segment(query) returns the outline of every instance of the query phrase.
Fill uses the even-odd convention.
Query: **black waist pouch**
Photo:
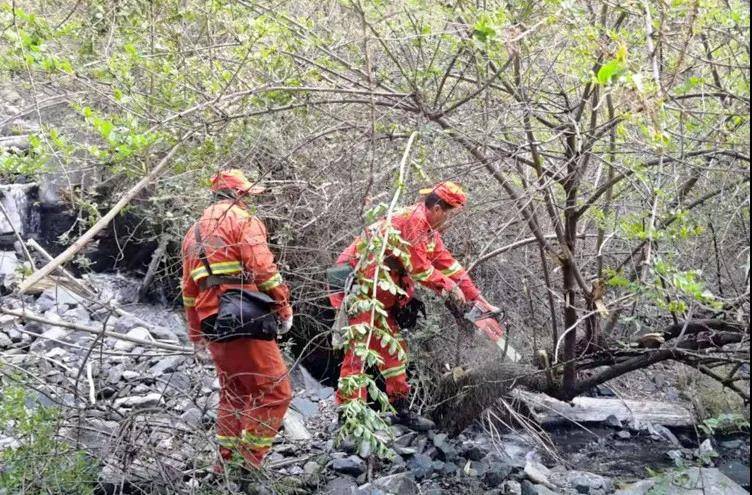
[[[426,313],[425,304],[416,298],[411,298],[405,306],[398,306],[393,309],[393,315],[400,329],[409,330],[414,329],[421,313],[425,319]]]
[[[349,291],[349,286],[352,282],[352,278],[355,270],[349,265],[344,264],[331,267],[326,269],[326,277],[329,289],[334,292]]]
[[[212,319],[208,318],[202,322],[202,331],[205,338],[211,342],[225,342],[240,338],[249,338],[263,340],[272,340],[276,338],[278,329],[278,322],[272,310],[274,301],[271,297],[263,293],[238,289],[232,289],[223,293],[220,297],[218,314]]]

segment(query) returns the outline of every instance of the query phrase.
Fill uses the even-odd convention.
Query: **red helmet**
[[[220,171],[211,179],[211,191],[231,190],[242,195],[248,194],[252,195],[264,193],[265,189],[262,185],[251,183],[245,176],[241,170],[237,169],[232,169],[228,170]]]
[[[439,183],[432,188],[421,189],[419,194],[427,195],[432,193],[436,194],[439,198],[452,207],[464,206],[467,201],[467,195],[459,184],[451,181],[447,181]]]

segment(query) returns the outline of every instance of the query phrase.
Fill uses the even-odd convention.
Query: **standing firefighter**
[[[384,265],[388,268],[392,281],[403,290],[405,294],[395,294],[387,290],[377,290],[376,297],[387,313],[388,332],[398,338],[399,322],[405,313],[413,312],[413,318],[408,316],[406,320],[415,320],[414,312],[423,305],[413,298],[416,281],[451,301],[458,307],[463,308],[471,302],[487,311],[496,310],[485,301],[465,270],[445,247],[440,233],[446,224],[466,203],[466,195],[460,186],[452,182],[443,182],[430,189],[420,191],[427,196],[423,201],[395,214],[391,219],[391,225],[407,243],[409,263],[405,263],[387,248]],[[408,396],[410,389],[406,374],[406,362],[381,344],[379,338],[371,338],[369,348],[377,352],[383,360],[379,365],[379,370],[386,383],[386,391],[392,405],[397,412],[396,421],[416,429],[427,428],[428,421],[409,412]],[[377,263],[361,261],[364,238],[358,238],[338,257],[337,265],[354,267],[362,278],[373,279]],[[355,353],[352,345],[345,352],[340,374],[340,384],[348,377],[359,374],[364,363]],[[366,398],[366,390],[344,391],[341,386],[336,398],[339,405],[355,397]],[[369,323],[371,319],[371,310],[349,317],[349,325]],[[334,307],[338,308],[343,304],[344,293],[338,292],[329,296]],[[383,230],[384,219],[368,229],[377,234]],[[399,342],[405,351],[404,341]]]
[[[183,268],[182,294],[189,327],[189,339],[198,346],[207,346],[215,365],[221,386],[216,430],[220,455],[223,461],[231,460],[234,451],[242,455],[246,467],[252,469],[260,466],[280,426],[291,399],[291,389],[282,355],[274,338],[291,328],[293,315],[289,300],[289,292],[278,271],[267,243],[267,233],[264,223],[250,212],[245,202],[251,195],[260,194],[264,189],[249,182],[239,170],[218,172],[211,182],[216,201],[187,232],[182,245]]]

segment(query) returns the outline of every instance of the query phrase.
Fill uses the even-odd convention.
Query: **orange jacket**
[[[392,218],[391,225],[401,232],[401,237],[409,243],[409,253],[412,267],[405,276],[400,278],[396,273],[392,271],[392,279],[407,292],[408,300],[414,293],[414,280],[438,293],[451,290],[455,285],[459,286],[468,301],[474,300],[481,294],[465,270],[446,248],[439,232],[431,228],[426,216],[426,208],[422,202],[396,213]],[[359,257],[357,252],[358,238],[338,257],[337,264],[349,264],[355,268]],[[398,301],[397,297],[385,291],[378,291],[377,297],[387,308],[395,305]],[[331,295],[330,302],[338,308],[342,300],[342,293]],[[363,275],[371,278],[374,274],[374,265],[368,265],[363,271]]]
[[[283,282],[268,246],[266,228],[262,221],[248,212],[243,205],[231,200],[223,200],[207,208],[200,219],[191,227],[185,236],[182,245],[183,272],[182,279],[182,296],[189,327],[189,339],[195,343],[201,339],[200,321],[218,313],[219,296],[229,288],[242,288],[248,290],[265,292],[276,301],[276,312],[283,320],[293,315],[289,302],[289,289]],[[199,227],[207,260],[214,275],[231,276],[244,274],[249,283],[224,285],[200,290],[197,282],[209,275],[200,259],[194,230]]]

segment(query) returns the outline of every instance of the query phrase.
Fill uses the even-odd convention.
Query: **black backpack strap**
[[[203,278],[198,281],[199,290],[206,290],[206,289],[224,284],[242,284],[246,282],[246,278],[242,274],[239,276],[215,276],[208,261],[200,232],[199,221],[194,226],[194,231],[196,243],[198,250],[198,255],[200,260],[207,272],[207,277]]]
[[[208,275],[211,276],[213,275],[210,265],[208,261],[204,247],[203,242],[200,231],[200,226],[198,221],[194,226],[194,231],[196,243],[198,248],[198,252],[199,258],[206,270]]]

